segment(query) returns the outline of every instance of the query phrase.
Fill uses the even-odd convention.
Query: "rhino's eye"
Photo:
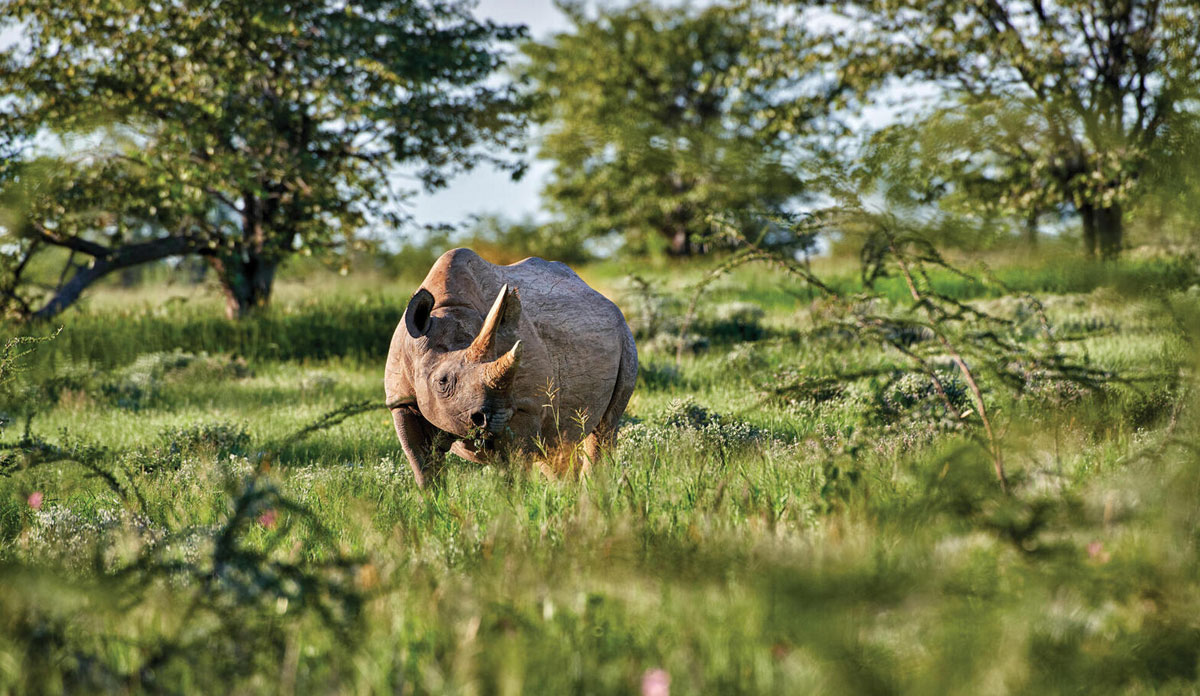
[[[438,391],[443,394],[446,394],[450,392],[453,383],[449,375],[444,373],[434,379],[434,383]]]

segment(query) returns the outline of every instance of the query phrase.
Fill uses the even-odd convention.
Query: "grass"
[[[9,384],[0,494],[0,693],[80,691],[286,693],[638,693],[647,675],[663,669],[674,693],[1193,693],[1200,675],[1200,525],[1190,378],[1195,362],[1190,323],[1200,310],[1185,263],[1159,260],[1070,270],[998,264],[994,272],[1017,294],[935,273],[934,288],[1019,320],[1012,337],[1024,342],[1021,293],[1037,293],[1067,355],[1114,378],[1100,389],[1071,391],[1061,384],[982,385],[1000,435],[1012,492],[1002,493],[975,420],[948,413],[897,351],[829,329],[829,308],[777,273],[745,267],[713,284],[694,325],[697,341],[676,365],[673,333],[702,265],[645,268],[652,292],[638,292],[612,264],[583,268],[583,275],[620,303],[637,329],[643,367],[618,449],[585,480],[546,476],[532,460],[485,467],[451,460],[442,486],[415,490],[384,410],[368,410],[305,437],[294,437],[303,426],[347,404],[381,400],[381,358],[413,282],[285,283],[270,314],[238,326],[219,319],[214,297],[157,305],[154,290],[104,296],[64,318],[62,333],[22,361],[27,370]],[[888,277],[876,289],[882,303],[903,303],[907,289]],[[848,268],[824,269],[847,291],[860,290]],[[970,408],[966,390],[945,367],[955,404]],[[27,414],[34,440],[16,448]]]

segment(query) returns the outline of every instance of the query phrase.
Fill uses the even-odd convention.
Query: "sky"
[[[509,175],[486,165],[451,179],[447,187],[432,193],[421,193],[413,198],[411,211],[417,224],[460,223],[480,214],[497,214],[510,219],[519,219],[528,215],[540,220],[547,219],[539,204],[539,192],[551,168],[551,163],[535,160],[532,151],[526,156],[530,167],[520,182],[513,182]],[[518,23],[527,25],[533,38],[542,39],[551,34],[569,29],[570,25],[565,16],[548,0],[482,0],[476,9],[477,16],[489,18],[500,23]]]

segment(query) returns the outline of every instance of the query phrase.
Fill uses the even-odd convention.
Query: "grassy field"
[[[1200,298],[1194,262],[1150,259],[1098,267],[1071,261],[996,264],[993,280],[935,269],[916,280],[921,293],[987,313],[932,322],[898,273],[865,290],[851,266],[828,262],[815,269],[843,297],[828,297],[768,266],[742,266],[710,283],[688,321],[691,290],[717,261],[646,267],[635,282],[616,263],[580,269],[583,276],[620,303],[636,332],[643,367],[618,448],[583,481],[533,460],[484,467],[451,460],[439,487],[416,490],[381,402],[382,364],[390,334],[424,268],[403,279],[312,277],[283,282],[269,314],[237,325],[221,319],[217,297],[179,286],[105,291],[63,318],[61,334],[34,346],[9,373],[0,475],[0,693],[92,692],[369,693],[653,693],[667,681],[671,693],[1195,693],[1200,686],[1200,475],[1193,382]],[[961,352],[984,401],[991,436],[953,352]]]

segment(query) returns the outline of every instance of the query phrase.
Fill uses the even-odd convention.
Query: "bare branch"
[[[55,295],[41,308],[31,315],[36,319],[48,319],[57,315],[77,300],[83,290],[110,272],[124,268],[187,253],[194,250],[195,244],[192,239],[182,236],[171,236],[150,241],[132,244],[112,250],[105,257],[99,257],[89,266],[80,266],[67,282],[59,287]]]
[[[52,245],[67,248],[97,258],[104,258],[113,253],[113,249],[77,236],[63,235],[36,222],[31,225],[44,241]]]
[[[982,421],[988,438],[993,460],[994,469],[1002,489],[1007,492],[1008,486],[1001,451],[991,423],[981,391],[971,371],[959,353],[934,323],[931,328],[938,341],[949,354],[966,381],[974,398],[979,415]],[[920,305],[924,305],[925,301],[917,289],[904,257],[899,253],[893,241],[891,248],[893,256],[904,277],[911,296]],[[940,393],[946,394],[935,378],[935,383]]]

